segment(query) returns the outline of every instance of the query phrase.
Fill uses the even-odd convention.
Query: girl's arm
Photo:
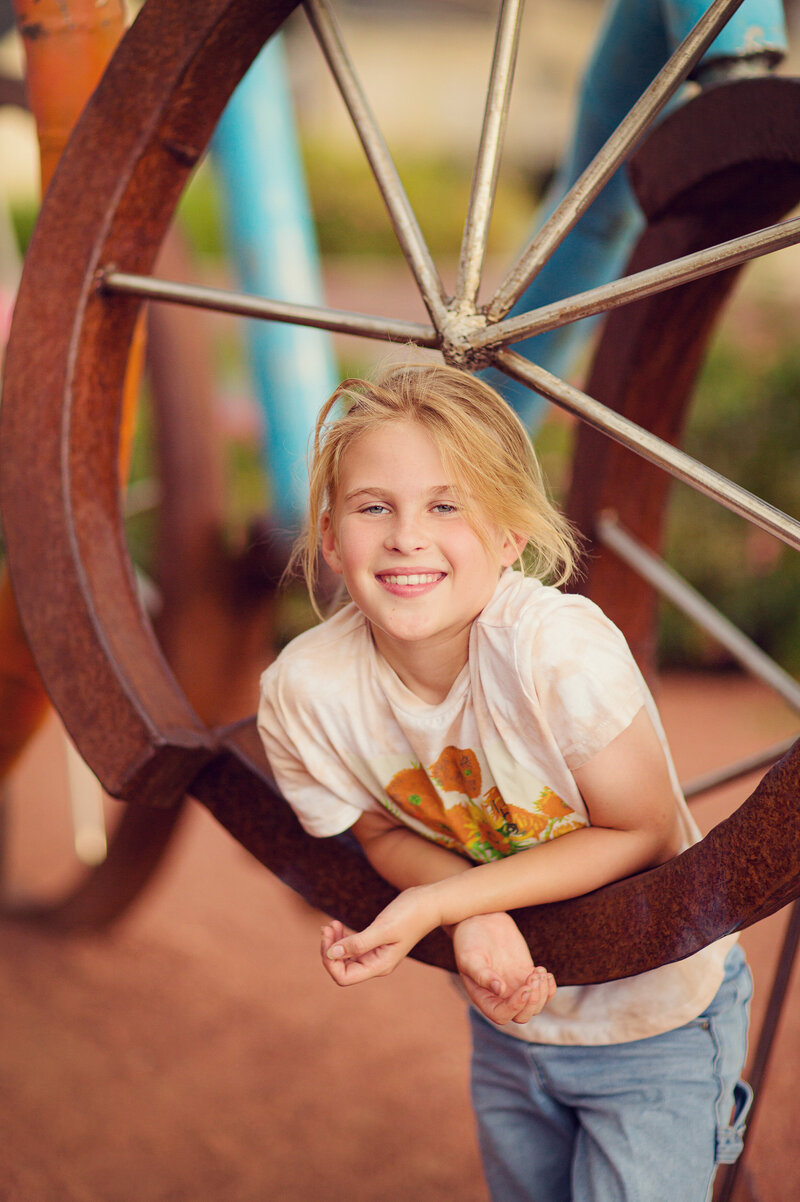
[[[459,875],[472,869],[471,863],[462,856],[418,834],[387,813],[368,811],[359,818],[351,829],[361,845],[370,863],[382,877],[397,888],[403,890],[413,886],[432,884],[451,876]]]
[[[353,983],[390,972],[419,940],[438,925],[456,924],[469,917],[555,901],[588,893],[606,884],[664,862],[681,850],[678,820],[667,763],[647,712],[642,708],[627,729],[574,774],[593,825],[473,869],[408,887],[363,932],[333,941],[325,952],[330,960],[338,962],[340,984]]]
[[[506,913],[480,914],[448,926],[460,975],[469,997],[487,1018],[501,1025],[511,1021],[523,1023],[540,1011],[555,991],[554,979],[540,966],[534,967],[529,949],[513,919]],[[434,884],[470,872],[473,866],[461,856],[425,839],[385,814],[367,811],[352,828],[371,864],[384,878],[401,890]],[[328,957],[329,949],[345,937],[342,923],[334,922],[322,928],[321,952],[326,969],[337,983],[346,984],[347,965]]]

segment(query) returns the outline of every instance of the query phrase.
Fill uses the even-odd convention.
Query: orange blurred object
[[[30,106],[36,121],[40,152],[42,189],[44,194],[73,127],[98,81],[125,28],[125,10],[122,0],[13,0],[17,23],[25,47],[27,92]]]

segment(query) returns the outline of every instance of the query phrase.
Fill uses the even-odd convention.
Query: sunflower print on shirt
[[[473,750],[448,746],[426,770],[418,763],[396,772],[385,787],[385,807],[397,817],[409,816],[417,827],[420,823],[428,836],[478,862],[501,858],[516,851],[551,839],[586,825],[586,820],[575,812],[552,790],[545,786],[527,808],[506,803],[494,782],[485,781],[477,755]]]

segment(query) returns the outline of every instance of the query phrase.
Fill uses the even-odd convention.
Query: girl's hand
[[[432,891],[423,886],[405,889],[360,933],[345,935],[343,925],[336,920],[322,929],[321,953],[324,967],[337,984],[344,986],[359,983],[377,976],[387,976],[419,941],[439,924],[432,900]]]
[[[556,987],[553,977],[542,967],[534,967],[528,946],[512,918],[506,913],[493,913],[469,918],[457,924],[453,931],[453,944],[458,968],[468,996],[481,1013],[496,1024],[503,1025],[511,1021],[521,1024],[540,1012],[553,995]]]

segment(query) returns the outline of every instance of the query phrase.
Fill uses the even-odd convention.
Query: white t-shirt
[[[573,774],[624,730],[645,705],[668,757],[685,848],[700,837],[682,796],[655,705],[621,633],[590,600],[557,591],[510,569],[503,573],[494,596],[471,626],[468,662],[441,703],[430,705],[408,690],[376,649],[366,620],[353,604],[292,642],[262,676],[258,726],[276,781],[308,833],[328,837],[350,828],[362,812],[388,810],[411,829],[478,862],[503,856],[591,824]],[[510,1024],[503,1030],[523,1040],[559,1044],[604,1044],[634,1040],[675,1028],[703,1011],[721,983],[729,937],[682,961],[630,978],[598,985],[560,987],[544,1011],[524,1025]]]

